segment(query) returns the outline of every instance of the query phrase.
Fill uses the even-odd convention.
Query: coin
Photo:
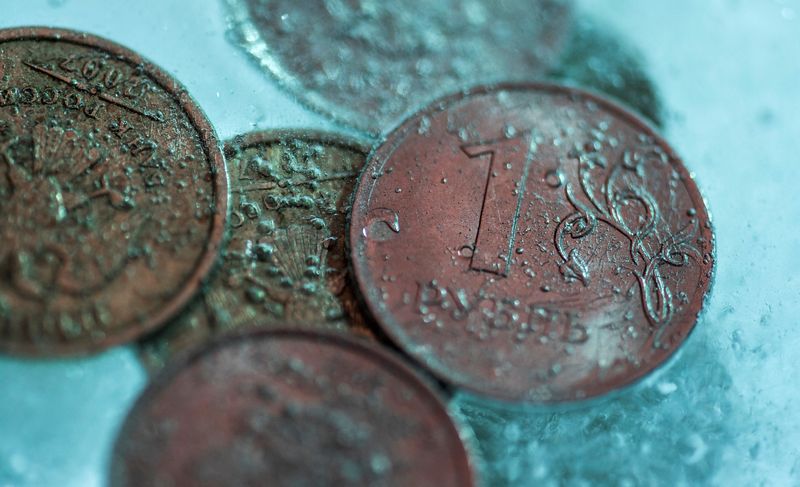
[[[372,316],[396,344],[442,380],[491,399],[542,403],[568,401],[600,395],[637,380],[666,360],[692,331],[710,284],[713,264],[713,237],[706,207],[693,180],[672,148],[640,119],[609,101],[571,88],[542,84],[510,84],[478,88],[442,99],[415,114],[393,131],[369,159],[355,195],[349,239],[355,276]]]
[[[0,31],[0,243],[0,350],[26,354],[68,354],[92,351],[131,339],[166,322],[189,299],[212,264],[222,237],[227,206],[227,174],[215,134],[198,106],[174,79],[136,54],[106,40],[76,32],[43,28],[25,28]]]
[[[229,241],[217,273],[209,283],[202,297],[182,316],[144,341],[141,347],[143,361],[150,370],[156,370],[177,353],[207,341],[210,337],[225,330],[250,326],[273,326],[289,322],[298,324],[319,323],[328,327],[369,335],[369,329],[360,313],[348,276],[345,246],[345,227],[351,193],[366,158],[367,148],[360,142],[332,134],[312,131],[269,131],[252,133],[235,139],[225,146],[231,181],[231,212]]]
[[[312,106],[366,132],[381,133],[406,112],[435,97],[475,83],[508,80],[528,80],[542,77],[559,56],[566,38],[572,10],[570,2],[563,0],[508,0],[501,2],[485,0],[448,0],[437,2],[422,0],[395,2],[324,0],[301,2],[290,0],[228,0],[233,32],[241,45],[284,86]]]
[[[312,486],[341,485],[415,485],[460,486],[474,485],[471,465],[457,429],[440,398],[412,370],[386,351],[340,334],[328,334],[296,329],[269,330],[259,329],[248,334],[223,338],[179,366],[168,368],[143,394],[129,415],[115,446],[111,484],[117,486],[168,485],[172,486],[265,485]]]
[[[620,101],[637,111],[658,126],[663,124],[663,109],[656,84],[649,73],[642,55],[626,40],[604,25],[599,25],[590,19],[584,18],[575,21],[560,60],[550,73],[550,77],[562,84],[575,84],[579,87],[589,88]]]

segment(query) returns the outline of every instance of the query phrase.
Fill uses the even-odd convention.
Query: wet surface
[[[269,485],[300,487],[348,485],[393,486],[428,485],[463,487],[474,485],[472,468],[456,427],[438,396],[414,373],[394,356],[365,342],[346,339],[344,335],[321,334],[299,331],[264,331],[223,340],[158,376],[136,404],[122,431],[115,450],[111,486],[257,486],[269,479]]]
[[[655,368],[677,349],[693,327],[711,281],[713,264],[713,235],[704,202],[688,172],[672,149],[635,116],[604,100],[571,89],[545,85],[501,85],[447,98],[423,109],[390,134],[370,157],[355,195],[350,233],[354,271],[372,315],[397,345],[444,381],[503,401],[558,402],[594,397],[628,384]]]
[[[172,79],[131,52],[105,41],[64,31],[33,29],[0,32],[0,241],[0,350],[34,354],[83,353],[126,341],[160,325],[175,313],[195,291],[214,259],[221,240],[227,202],[227,178],[217,140],[202,112]]]
[[[202,344],[213,336],[234,329],[243,327],[316,323],[331,329],[348,330],[367,336],[371,334],[361,313],[349,278],[345,253],[345,219],[349,211],[350,196],[366,157],[366,147],[357,141],[319,132],[276,131],[252,133],[235,138],[225,146],[232,194],[229,237],[218,268],[203,293],[180,318],[141,343],[142,357],[149,369],[155,370],[176,354]]]
[[[800,151],[800,121],[795,112],[800,103],[796,80],[800,78],[800,65],[792,61],[800,50],[800,4],[794,0],[751,2],[728,0],[656,2],[587,0],[576,2],[578,13],[597,21],[599,28],[642,53],[640,67],[658,90],[664,134],[691,166],[713,213],[718,245],[716,283],[705,314],[670,369],[664,371],[665,385],[645,381],[601,404],[592,403],[583,413],[608,427],[581,428],[580,415],[558,412],[514,425],[511,417],[502,417],[509,434],[505,442],[494,441],[505,435],[473,420],[486,443],[482,450],[499,480],[506,479],[511,486],[582,484],[618,485],[617,479],[649,479],[643,485],[795,485],[800,479],[800,420],[800,392],[792,379],[800,373],[795,356],[799,337],[796,325],[800,292],[794,270],[799,264],[793,227],[800,214],[796,192],[795,162]],[[39,24],[68,26],[102,35],[130,47],[164,67],[184,83],[225,139],[257,129],[304,127],[332,130],[333,122],[310,111],[273,83],[226,39],[226,12],[217,0],[197,0],[188,7],[182,2],[143,1],[123,4],[96,0],[29,0],[23,7],[6,9],[0,21],[4,27]],[[111,443],[125,414],[146,379],[132,348],[120,348],[82,360],[33,362],[2,356],[0,365],[0,484],[19,486],[63,485],[83,487],[105,485]],[[571,441],[560,442],[552,429],[540,440],[534,427],[559,424],[558,432]]]
[[[301,3],[290,0],[229,0],[234,39],[282,84],[311,105],[346,123],[373,134],[385,132],[403,116],[429,100],[476,83],[541,78],[560,56],[566,41],[572,14],[570,2],[562,0],[509,0],[502,2],[479,0],[430,2],[426,0],[398,2],[319,0]]]

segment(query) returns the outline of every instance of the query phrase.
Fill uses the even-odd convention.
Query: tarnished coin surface
[[[245,335],[222,338],[178,367],[168,367],[145,392],[130,413],[115,447],[111,477],[112,486],[311,486],[365,485],[374,486],[471,486],[474,482],[470,461],[457,429],[440,399],[413,371],[385,350],[341,335],[316,333],[297,329],[270,330],[260,329]]]
[[[229,240],[219,268],[202,295],[181,317],[141,343],[142,356],[147,367],[154,371],[175,354],[205,341],[221,331],[248,326],[273,326],[287,322],[301,324],[315,323],[339,329],[349,329],[361,334],[370,333],[360,313],[347,274],[345,227],[351,194],[366,157],[367,148],[359,142],[331,134],[309,131],[271,131],[253,133],[231,140],[225,148],[231,180],[231,211]]]
[[[214,261],[222,236],[227,205],[227,176],[218,142],[204,115],[182,87],[168,75],[134,53],[108,41],[75,32],[42,28],[0,30],[0,351],[30,354],[82,353],[129,340],[166,322],[191,296]]]
[[[299,2],[294,0],[226,0],[230,6],[233,32],[241,45],[284,86],[306,102],[342,121],[367,132],[380,133],[393,125],[404,114],[436,97],[479,82],[522,81],[541,78],[560,53],[569,30],[571,3],[566,0],[448,0],[433,2],[426,0],[384,1],[362,0],[316,0]]]
[[[371,313],[396,344],[443,380],[485,396],[506,401],[557,402],[596,396],[635,381],[667,359],[693,329],[712,277],[713,237],[706,207],[691,176],[667,143],[634,115],[599,97],[557,85],[512,84],[479,88],[435,102],[400,125],[370,157],[355,194],[349,238],[355,276]]]

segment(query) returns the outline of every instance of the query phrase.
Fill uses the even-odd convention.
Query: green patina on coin
[[[292,323],[322,323],[333,328],[348,329],[369,333],[358,310],[355,297],[348,283],[344,236],[350,195],[366,156],[366,148],[357,143],[329,135],[311,132],[260,132],[237,138],[226,147],[231,183],[230,238],[219,268],[203,294],[179,319],[141,344],[143,361],[152,370],[158,369],[175,354],[203,343],[216,334],[236,328]]]
[[[202,112],[175,80],[133,52],[105,40],[77,32],[43,28],[0,30],[0,351],[32,355],[80,354],[128,341],[162,325],[176,314],[196,291],[215,258],[223,233],[227,199],[227,177],[218,141]]]

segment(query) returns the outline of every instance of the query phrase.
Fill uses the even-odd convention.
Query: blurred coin
[[[480,82],[494,82],[504,80],[528,80],[542,77],[559,56],[567,34],[571,13],[570,1],[562,0],[448,0],[433,2],[426,0],[389,1],[363,0],[228,0],[232,17],[232,28],[237,41],[286,87],[309,104],[359,129],[375,134],[385,130],[402,115],[434,97]]]
[[[356,278],[372,316],[394,342],[442,380],[484,396],[507,401],[560,402],[600,395],[635,381],[665,361],[685,339],[694,326],[711,281],[714,241],[705,204],[688,172],[667,143],[637,117],[605,99],[563,86],[539,84],[511,84],[478,88],[434,102],[399,126],[369,158],[355,195],[350,231],[351,255]]]
[[[227,203],[227,175],[215,134],[200,109],[174,79],[129,50],[105,40],[77,32],[43,28],[0,30],[0,350],[28,354],[84,353],[129,340],[160,325],[173,316],[193,294],[213,262],[222,237]]]
[[[366,147],[358,142],[330,134],[308,131],[272,131],[252,133],[235,139],[226,146],[232,193],[229,242],[223,254],[221,265],[202,296],[178,319],[141,343],[141,352],[146,366],[151,370],[159,369],[173,355],[205,341],[215,334],[225,330],[247,326],[272,326],[285,323],[318,323],[327,327],[350,329],[362,334],[369,334],[348,281],[345,251],[345,227],[350,198],[358,174],[366,158]]]
[[[639,52],[611,29],[588,18],[583,18],[574,22],[560,60],[550,74],[553,79],[591,89],[625,103],[629,107],[634,109],[658,126],[662,125],[663,109],[656,84],[648,72],[646,64]]]
[[[468,486],[474,483],[471,466],[457,429],[440,399],[414,372],[386,351],[339,335],[285,329],[256,331],[250,334],[225,338],[196,354],[179,367],[169,368],[147,389],[130,414],[117,441],[113,461],[111,485],[116,486],[311,486],[358,485],[381,486]]]

